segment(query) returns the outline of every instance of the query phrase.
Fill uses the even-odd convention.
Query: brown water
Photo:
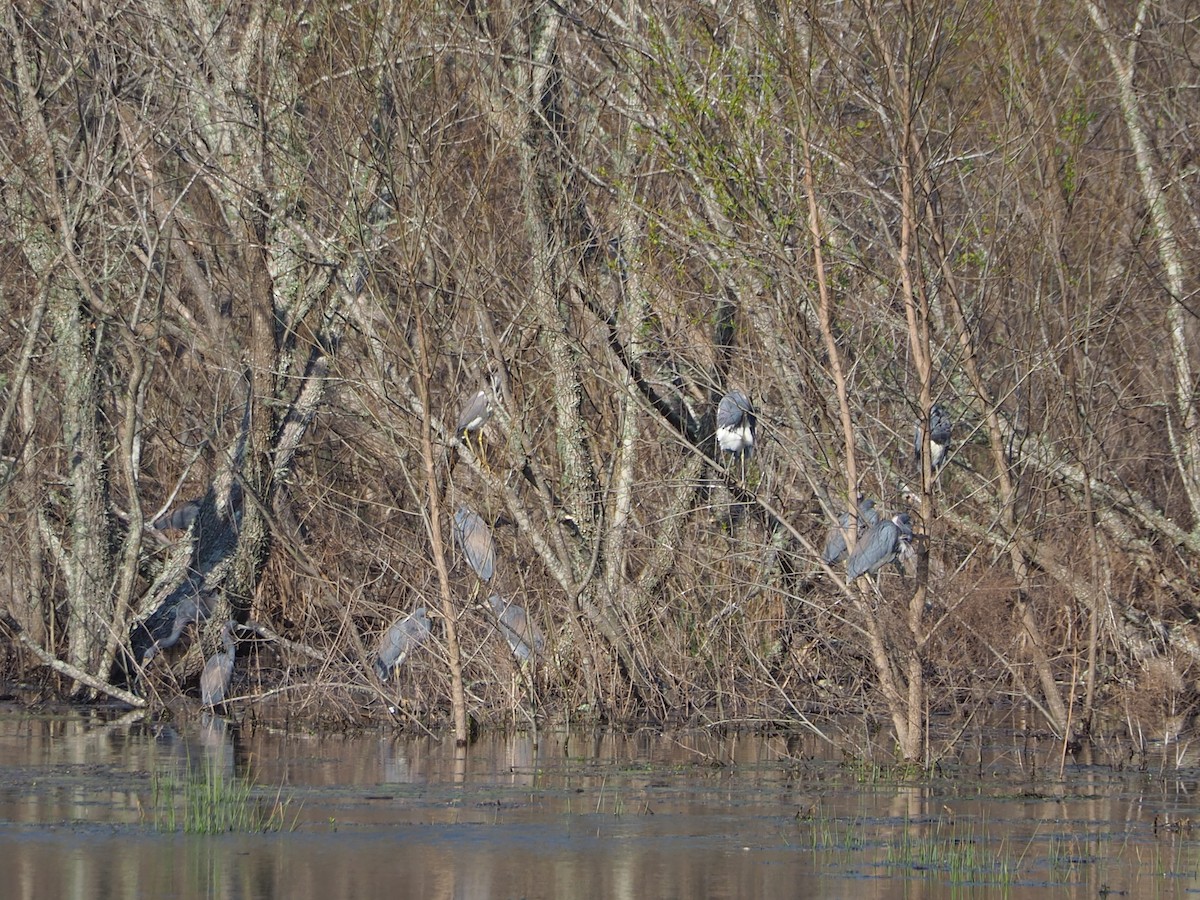
[[[871,766],[848,764],[811,739],[686,733],[494,735],[457,754],[451,742],[408,736],[306,736],[198,722],[187,727],[108,723],[93,717],[33,717],[14,712],[0,716],[0,860],[6,898],[81,897],[428,897],[432,898],[857,897],[1009,897],[1184,896],[1200,894],[1200,811],[1196,799],[1198,769],[1179,768],[1172,753],[1126,765],[1122,748],[1112,748],[1113,759],[1063,762],[1054,747],[981,734],[964,740],[964,752],[931,778],[912,784]],[[256,778],[264,807],[284,798],[291,832],[210,836],[165,833],[155,827],[153,775],[206,767]]]

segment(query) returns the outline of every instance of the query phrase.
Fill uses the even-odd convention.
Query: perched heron
[[[905,545],[910,544],[913,538],[912,520],[907,513],[901,513],[892,518],[878,521],[867,530],[858,541],[847,562],[847,577],[850,582],[864,574],[875,574],[886,564],[893,561],[906,549]]]
[[[222,628],[221,639],[224,651],[215,654],[207,660],[201,675],[200,684],[202,702],[207,707],[214,707],[223,702],[229,687],[234,665],[236,648],[231,633],[232,623],[227,622]]]
[[[945,460],[951,439],[953,424],[949,415],[941,405],[935,403],[931,408],[929,417],[930,431],[929,430],[931,472],[936,472]],[[918,421],[915,426],[914,449],[914,459],[917,470],[921,470],[924,431],[922,422]]]
[[[191,527],[199,512],[201,504],[200,498],[184,502],[175,507],[166,514],[155,521],[153,527],[158,530],[172,529],[185,530]]]
[[[515,657],[522,663],[534,660],[543,653],[545,644],[544,637],[525,609],[517,604],[506,601],[494,592],[489,598],[489,603],[498,622],[500,630],[508,642]]]
[[[485,425],[491,417],[493,409],[489,394],[484,390],[479,390],[468,400],[459,417],[455,433],[469,446],[473,437],[477,446],[482,452],[482,431]]]
[[[166,636],[155,641],[142,655],[142,666],[147,665],[159,652],[176,644],[189,624],[198,624],[206,620],[210,614],[213,606],[213,598],[210,592],[201,590],[179,600],[175,607],[172,629]]]
[[[464,504],[457,511],[454,518],[454,535],[469,564],[483,582],[490,581],[494,573],[495,550],[490,530],[481,517],[468,506]]]
[[[752,452],[755,441],[755,430],[757,421],[753,406],[744,392],[735,389],[726,394],[719,403],[716,416],[716,438],[719,448],[727,453],[744,457]]]
[[[844,559],[848,553],[847,534],[851,526],[852,517],[856,522],[856,546],[868,528],[878,523],[879,515],[875,508],[875,500],[867,499],[859,501],[857,514],[853,515],[849,510],[842,512],[838,518],[837,524],[830,528],[821,558],[826,563],[832,565]]]
[[[430,636],[430,622],[425,607],[420,607],[412,613],[401,618],[392,624],[382,637],[376,656],[374,667],[381,680],[386,680],[390,673],[398,669],[410,654]]]

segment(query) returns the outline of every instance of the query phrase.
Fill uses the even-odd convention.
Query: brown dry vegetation
[[[0,123],[2,577],[11,682],[83,697],[124,685],[157,705],[190,691],[226,617],[265,628],[255,641],[243,631],[233,692],[292,717],[349,723],[385,719],[399,691],[403,721],[501,720],[519,708],[562,717],[788,723],[871,709],[891,722],[903,757],[924,759],[927,717],[1022,701],[1064,739],[1085,735],[1109,711],[1147,735],[1192,710],[1200,648],[1193,629],[1200,505],[1196,292],[1200,36],[1194,7],[1172,2],[912,3],[309,3],[15,3],[2,5]],[[187,575],[193,535],[151,529],[154,517],[210,489],[222,504],[235,483],[247,494],[234,550],[204,574],[217,609],[144,673],[126,671],[126,648]],[[920,555],[907,573],[849,585],[817,560],[828,524],[855,489],[918,521]],[[746,389],[759,409],[759,450],[746,468],[717,456],[712,438],[715,403],[731,386]],[[547,637],[546,655],[531,674],[517,668],[483,603],[492,588],[526,606]],[[381,632],[419,604],[439,612],[431,642],[382,685],[368,666]],[[451,542],[451,516],[466,502],[495,527],[497,578],[484,589]],[[912,426],[936,401],[956,419],[951,462],[939,473],[913,471]],[[478,449],[453,434],[462,402],[496,376],[499,402]]]

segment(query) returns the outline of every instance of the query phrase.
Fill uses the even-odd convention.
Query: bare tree
[[[495,590],[525,608],[546,634],[547,652],[531,687],[539,710],[643,720],[814,722],[809,711],[881,710],[905,759],[927,762],[930,712],[983,709],[987,690],[1019,698],[1069,743],[1116,704],[1154,716],[1192,700],[1186,688],[1137,707],[1164,669],[1194,666],[1200,644],[1189,638],[1198,506],[1194,373],[1195,121],[1193,23],[1168,4],[1047,4],[984,9],[961,2],[711,6],[639,0],[575,8],[517,0],[453,11],[393,3],[285,10],[252,0],[228,8],[141,0],[109,15],[87,6],[7,4],[0,27],[11,76],[0,98],[5,301],[0,417],[3,571],[24,658],[101,691],[134,674],[151,647],[189,689],[228,616],[271,636],[281,656],[260,691],[318,717],[390,716],[453,720],[458,732],[518,701],[497,676],[511,661],[469,568],[456,558],[444,509],[471,504],[496,537]],[[864,593],[818,559],[826,530],[859,493],[920,522],[917,565]],[[401,667],[399,705],[362,663],[377,634],[421,604],[443,611],[430,640]],[[754,400],[760,429],[753,457],[730,463],[713,441],[716,404],[733,387]],[[914,467],[912,433],[938,403],[956,420],[947,465]],[[463,400],[484,388],[493,416],[469,442],[455,430]],[[168,526],[182,502],[196,515],[186,534]],[[292,700],[290,682],[324,686]]]

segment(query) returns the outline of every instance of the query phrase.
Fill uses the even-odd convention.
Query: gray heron
[[[231,632],[232,623],[227,622],[222,628],[221,639],[224,650],[215,654],[206,661],[200,680],[201,698],[205,707],[215,707],[223,702],[229,687],[235,660],[236,649]]]
[[[409,655],[430,636],[430,622],[426,609],[421,607],[410,614],[399,619],[390,626],[381,639],[374,664],[376,672],[381,680],[386,680],[390,673],[399,669]]]
[[[945,460],[952,436],[953,424],[949,415],[941,405],[935,404],[930,408],[929,421],[930,471],[935,473]],[[921,469],[923,452],[924,434],[923,422],[918,421],[915,426],[914,445],[914,458],[917,471]]]
[[[141,662],[143,666],[147,665],[159,652],[176,644],[189,624],[199,624],[207,619],[213,607],[214,599],[211,593],[201,589],[193,594],[182,597],[176,604],[174,611],[174,617],[171,631],[165,636],[153,642],[143,654]]]
[[[830,528],[821,558],[826,563],[832,565],[844,559],[848,552],[847,534],[851,526],[852,520],[856,522],[856,546],[868,528],[879,522],[879,515],[875,508],[874,499],[859,500],[857,513],[852,514],[849,510],[841,512],[836,524]]]
[[[880,520],[870,527],[859,539],[847,562],[847,577],[850,582],[864,574],[875,574],[886,564],[893,561],[907,548],[903,545],[911,544],[913,537],[912,521],[908,513],[901,513],[890,519]]]
[[[489,394],[484,390],[479,390],[467,401],[460,414],[456,428],[456,435],[470,447],[473,437],[480,456],[482,456],[482,430],[491,417],[493,409]]]
[[[743,391],[735,389],[726,394],[719,403],[716,415],[716,441],[721,451],[744,458],[752,453],[755,441],[755,431],[757,420],[752,403]]]
[[[201,506],[201,499],[193,499],[178,505],[153,523],[153,527],[158,530],[172,529],[185,531],[189,529],[197,517]]]
[[[494,574],[495,552],[492,536],[488,527],[481,517],[465,503],[455,513],[453,530],[455,538],[471,567],[483,582],[490,581]]]
[[[508,642],[515,657],[522,663],[534,660],[543,653],[545,645],[544,637],[525,609],[517,604],[506,601],[496,593],[489,596],[489,603],[496,617],[500,630]]]

